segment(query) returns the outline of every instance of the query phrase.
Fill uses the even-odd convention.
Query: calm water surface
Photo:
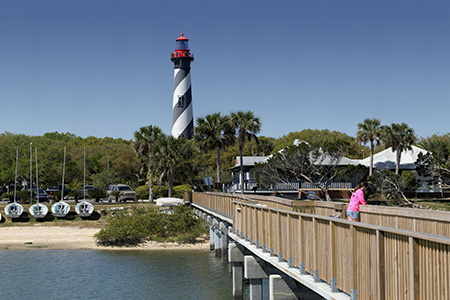
[[[213,300],[232,299],[232,284],[227,265],[222,263],[213,253],[200,251],[107,251],[85,250],[0,250],[0,299],[50,299],[109,299],[183,299],[190,300],[209,299]],[[246,292],[244,299],[248,299],[248,292]]]

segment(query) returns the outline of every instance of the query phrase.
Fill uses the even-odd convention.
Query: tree
[[[231,120],[234,128],[237,132],[237,136],[239,145],[240,167],[240,185],[241,193],[245,192],[244,191],[244,180],[243,157],[243,150],[246,140],[251,141],[249,140],[255,139],[257,142],[257,135],[261,129],[260,119],[254,115],[254,113],[250,111],[238,111],[231,113]]]
[[[235,132],[231,123],[230,117],[226,115],[224,117],[220,112],[208,115],[204,118],[197,118],[194,136],[195,141],[198,143],[200,149],[207,152],[211,149],[216,149],[217,183],[221,182],[220,150],[234,143],[234,136]]]
[[[380,139],[381,135],[381,131],[380,120],[375,118],[374,119],[370,119],[366,118],[363,122],[358,124],[357,141],[366,144],[368,141],[370,144],[370,156],[369,177],[373,172],[373,156],[374,152],[375,144],[379,144]]]
[[[173,184],[174,178],[178,173],[178,172],[183,170],[188,161],[192,156],[193,153],[191,145],[187,140],[181,137],[179,138],[164,135],[160,137],[153,148],[150,158],[150,167],[160,173],[161,178],[166,178],[168,185],[168,196],[171,197],[173,192]]]
[[[426,139],[422,140],[419,144],[419,146],[430,152],[425,155],[419,154],[419,163],[427,165],[428,172],[433,174],[433,176],[446,178],[450,177],[450,137],[447,133],[447,135],[441,136],[434,135]]]
[[[163,136],[162,130],[157,126],[148,125],[150,126],[141,127],[138,131],[134,131],[134,136],[135,140],[133,145],[139,159],[143,167],[141,169],[141,174],[145,173],[145,166],[147,166],[149,177],[149,200],[153,202],[153,173],[150,167],[151,154],[154,146],[159,138]]]
[[[256,172],[259,174],[259,182],[263,185],[267,185],[281,182],[295,187],[294,183],[301,182],[305,182],[310,184],[321,190],[324,194],[327,201],[331,201],[329,190],[330,183],[339,175],[338,166],[345,152],[347,144],[343,142],[339,143],[328,143],[321,145],[312,145],[304,142],[297,145],[292,145],[276,153],[265,163],[257,166]]]
[[[258,143],[254,142],[250,143],[251,154],[254,156],[269,156],[272,152],[274,148],[274,138],[266,137],[259,137],[258,139]]]
[[[359,158],[361,155],[361,151],[364,147],[359,144],[354,137],[351,137],[344,133],[336,131],[331,131],[327,129],[320,130],[314,129],[305,129],[299,132],[291,132],[275,140],[273,152],[278,151],[292,145],[295,140],[298,140],[310,143],[310,144],[319,145],[323,143],[344,142],[349,144],[344,155],[349,158]]]
[[[379,170],[372,175],[368,177],[369,189],[374,189],[374,195],[385,199],[387,203],[391,206],[408,206],[418,208],[419,206],[415,204],[408,200],[404,193],[407,184],[403,181],[401,176],[389,170]]]
[[[392,151],[396,151],[396,166],[395,173],[399,175],[399,169],[401,158],[401,152],[408,150],[412,150],[412,144],[416,141],[416,137],[412,128],[408,127],[408,125],[404,123],[400,124],[392,123],[391,126],[382,126],[382,139],[383,143],[386,148],[392,147]]]

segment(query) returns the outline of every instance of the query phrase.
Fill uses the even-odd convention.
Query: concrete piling
[[[228,255],[229,261],[232,266],[232,272],[233,294],[233,300],[239,300],[243,299],[243,269],[244,255],[242,250],[234,243],[229,243]]]
[[[298,298],[295,294],[282,276],[278,275],[270,275],[269,278],[269,299],[272,300],[297,300]]]
[[[263,300],[263,289],[262,280],[269,278],[269,277],[264,270],[264,263],[257,261],[255,257],[247,254],[244,258],[244,277],[249,279],[250,285],[250,300]]]

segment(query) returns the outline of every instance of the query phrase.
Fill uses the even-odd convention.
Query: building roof
[[[392,148],[388,148],[378,153],[374,154],[374,160],[373,164],[374,168],[379,169],[395,169],[396,159],[396,152],[392,151]],[[415,163],[417,160],[419,152],[425,154],[429,152],[416,146],[411,146],[413,150],[409,151],[407,150],[402,152],[401,157],[400,165],[400,169],[415,169],[416,166]],[[271,156],[243,156],[243,165],[246,167],[253,167],[257,163],[262,163],[267,161]],[[370,156],[364,159],[351,159],[343,156],[337,165],[358,165],[360,164],[369,167],[370,161]],[[235,165],[230,169],[235,169],[240,167],[240,159],[237,155]],[[325,164],[329,163],[329,159],[326,158],[320,163]]]
[[[373,155],[373,164],[374,168],[381,169],[395,169],[396,161],[396,152],[391,149],[393,148],[389,148],[377,153]],[[419,153],[425,154],[429,152],[425,150],[416,146],[412,146],[412,151],[406,150],[401,153],[400,169],[415,169],[416,166],[415,163],[417,160]],[[362,160],[358,160],[359,164],[369,167],[370,163],[370,156]]]
[[[269,158],[269,156],[243,156],[243,166],[253,166],[257,163],[261,163],[266,162]],[[241,157],[237,156],[235,161],[235,165],[231,168],[235,168],[240,167],[240,158]]]

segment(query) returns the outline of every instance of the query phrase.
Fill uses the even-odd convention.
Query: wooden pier
[[[445,212],[389,207],[365,206],[361,207],[361,222],[352,222],[345,219],[346,204],[330,202],[289,200],[255,195],[251,197],[220,193],[197,193],[185,192],[185,200],[190,200],[194,207],[210,218],[227,225],[229,234],[222,232],[247,251],[309,288],[325,299],[450,299],[450,212]]]

